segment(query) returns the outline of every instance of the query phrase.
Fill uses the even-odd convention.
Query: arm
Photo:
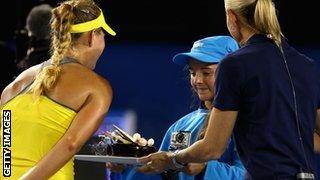
[[[101,83],[93,83],[97,86],[94,86],[91,94],[87,96],[86,100],[82,106],[82,107],[73,120],[69,128],[64,135],[50,151],[33,167],[25,174],[23,175],[22,179],[47,179],[54,174],[77,153],[87,140],[89,139],[99,126],[108,110],[112,99],[112,91],[110,86],[106,81]]]
[[[215,177],[215,179],[244,179],[246,170],[245,169],[241,161],[236,148],[234,144],[234,140],[232,138],[227,149],[225,152],[224,156],[226,155],[230,157],[230,158],[231,159],[227,158],[226,162],[223,162],[223,158],[219,161],[209,161],[207,167],[206,171],[205,178],[208,177]]]
[[[236,111],[222,111],[218,109],[214,108],[211,113],[207,130],[204,139],[198,141],[188,148],[180,151],[176,157],[177,161],[182,163],[191,162],[205,162],[209,160],[215,159],[219,159],[223,153],[226,147],[231,136],[238,112]]]
[[[180,151],[175,157],[176,161],[182,164],[189,162],[194,162],[199,163],[208,161],[214,159],[219,159],[226,147],[231,136],[238,112],[236,111],[223,111],[213,108],[211,113],[207,130],[204,139],[198,141],[189,147],[185,149]],[[172,158],[174,153],[170,152],[158,152],[139,159],[140,163],[147,164],[137,169],[138,171],[146,173],[158,173],[163,171],[167,169],[176,169],[173,163]]]
[[[314,134],[314,150],[316,153],[320,153],[320,109],[317,110],[316,119],[316,128]]]

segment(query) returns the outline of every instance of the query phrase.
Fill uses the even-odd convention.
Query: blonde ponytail
[[[254,27],[259,31],[268,35],[272,38],[279,48],[281,48],[281,40],[283,36],[282,32],[281,31],[280,25],[277,18],[276,11],[274,4],[271,0],[257,0],[254,15]]]
[[[283,35],[281,31],[280,25],[277,18],[276,11],[274,4],[271,0],[225,0],[225,8],[233,10],[235,13],[241,17],[241,21],[249,27],[255,30],[259,33],[265,34],[272,38],[278,47],[281,48],[281,43]]]
[[[74,17],[72,11],[73,7],[69,4],[65,4],[57,8],[53,9],[52,21],[51,25],[52,33],[52,45],[53,53],[50,60],[50,65],[44,67],[36,77],[33,83],[30,88],[30,92],[32,92],[35,100],[46,91],[50,90],[56,82],[58,78],[60,73],[60,69],[59,65],[61,61],[65,56],[66,53],[71,46],[71,35],[69,31],[71,21]]]

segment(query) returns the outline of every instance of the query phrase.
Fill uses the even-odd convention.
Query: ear
[[[94,31],[90,31],[88,34],[87,41],[90,48],[92,45],[93,40],[94,36],[94,33],[93,35]]]
[[[237,16],[234,12],[234,11],[230,9],[229,8],[226,12],[228,18],[230,22],[234,23],[235,24],[236,24],[238,20]]]

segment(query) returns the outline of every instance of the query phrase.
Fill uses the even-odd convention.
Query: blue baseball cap
[[[206,63],[219,63],[224,57],[230,53],[235,51],[239,48],[238,44],[232,37],[228,36],[211,36],[213,37],[209,37],[201,39],[195,42],[194,42],[193,46],[190,51],[190,52],[176,54],[172,59],[174,63],[184,66],[187,65],[190,58]]]

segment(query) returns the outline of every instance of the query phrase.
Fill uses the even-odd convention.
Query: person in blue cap
[[[195,41],[190,52],[180,53],[174,56],[173,62],[184,67],[187,66],[189,70],[190,78],[190,83],[194,92],[196,93],[200,101],[198,109],[184,116],[173,124],[171,126],[167,131],[160,147],[160,151],[170,151],[172,152],[186,148],[198,140],[203,138],[207,127],[209,118],[208,116],[211,109],[214,96],[215,72],[218,66],[218,63],[227,55],[238,49],[238,45],[236,41],[229,36],[213,36]],[[245,169],[241,162],[235,146],[234,140],[231,138],[223,155],[220,159],[207,162],[208,163],[190,163],[178,171],[178,175],[180,180],[207,179],[216,179],[227,180],[238,179],[240,180],[244,178]]]
[[[219,62],[227,55],[238,49],[238,45],[234,39],[229,36],[212,36],[195,41],[190,52],[176,54],[173,58],[173,62],[183,67],[188,66],[190,77],[190,83],[194,92],[196,93],[200,101],[198,109],[182,117],[171,125],[164,136],[159,151],[170,151],[172,152],[186,148],[198,140],[203,138],[205,132],[208,124],[208,115],[212,107],[214,96],[215,72]],[[221,158],[218,160],[210,161],[206,163],[191,163],[187,166],[176,171],[167,171],[159,175],[144,175],[131,168],[128,168],[123,171],[120,179],[162,179],[176,179],[184,180],[203,179],[222,179],[220,180],[244,179],[245,169],[241,162],[234,143],[233,139],[231,138],[228,143],[228,147]],[[109,164],[109,167],[115,170],[117,166]]]

